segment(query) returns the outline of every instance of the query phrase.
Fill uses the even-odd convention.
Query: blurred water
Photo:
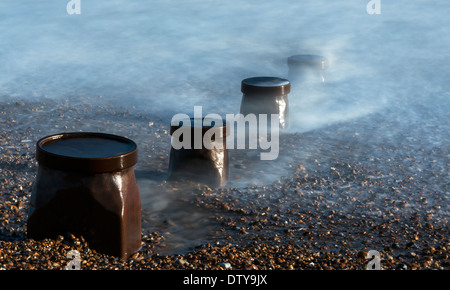
[[[237,113],[241,102],[240,81],[255,76],[269,76],[287,77],[287,57],[296,54],[319,54],[329,58],[330,66],[326,86],[305,85],[289,95],[291,132],[304,132],[388,109],[398,111],[401,127],[396,130],[409,130],[407,125],[426,118],[430,127],[448,123],[450,107],[450,52],[448,48],[450,41],[450,6],[447,1],[395,1],[381,0],[381,15],[370,15],[365,11],[368,1],[256,0],[239,1],[173,0],[98,1],[81,0],[81,15],[69,15],[66,10],[67,1],[17,1],[0,1],[0,101],[68,99],[72,103],[87,101],[101,106],[102,102],[113,102],[134,112],[157,118],[168,124],[173,115],[179,113],[192,114],[194,105],[202,105],[204,113]],[[185,217],[203,221],[204,215],[192,215],[193,211],[182,203],[174,209],[180,197],[178,193],[168,194],[159,188],[162,177],[156,180],[139,178],[144,210],[149,212],[150,221],[165,222],[170,231],[195,223]],[[288,167],[277,167],[273,171],[234,180],[230,184],[243,187],[264,181],[270,183],[285,173]],[[203,237],[207,224],[199,223],[199,227],[190,232],[194,237],[183,242],[185,232],[174,239],[183,246]],[[427,137],[434,146],[448,146],[446,136]],[[46,124],[34,124],[35,120],[24,115],[20,123],[26,128],[28,123],[45,130]],[[281,156],[279,163],[287,166],[289,157]],[[261,171],[266,164],[258,163],[256,170]],[[376,134],[394,134],[379,129]],[[87,118],[85,129],[92,122]],[[160,229],[165,226],[153,225]]]
[[[69,15],[66,10],[67,1],[3,1],[0,5],[0,61],[0,100],[10,97],[34,99],[42,97],[61,98],[68,96],[102,96],[150,112],[167,112],[168,116],[182,112],[191,112],[194,105],[203,105],[206,112],[226,113],[238,111],[240,99],[240,81],[247,77],[262,75],[287,76],[286,57],[301,53],[322,54],[330,59],[329,81],[334,86],[325,96],[313,90],[305,91],[302,96],[291,95],[294,130],[301,131],[322,126],[328,123],[363,115],[386,106],[395,106],[410,98],[411,91],[418,93],[413,98],[439,99],[442,92],[448,91],[449,52],[447,48],[450,38],[448,31],[450,8],[446,1],[381,1],[381,15],[369,15],[366,11],[366,1],[341,1],[337,4],[326,1],[225,1],[98,1],[81,0],[81,15]],[[321,103],[320,110],[307,105]]]

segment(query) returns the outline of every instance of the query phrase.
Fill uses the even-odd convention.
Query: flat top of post
[[[284,95],[290,93],[290,83],[287,79],[276,77],[271,77],[263,76],[261,77],[255,77],[244,79],[241,84],[241,91],[245,94],[263,94]]]
[[[324,69],[328,68],[329,64],[328,60],[324,57],[319,55],[304,54],[300,54],[298,55],[294,55],[289,57],[288,60],[288,64],[291,65],[305,65],[319,68]]]

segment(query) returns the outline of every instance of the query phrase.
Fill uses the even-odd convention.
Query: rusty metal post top
[[[43,138],[38,141],[36,145],[36,158],[39,164],[52,168],[62,170],[89,172],[110,172],[119,171],[134,166],[137,162],[138,157],[137,146],[132,140],[123,137],[110,134],[87,132],[72,132],[52,135]]]
[[[241,82],[241,92],[247,95],[262,95],[260,94],[268,95],[272,95],[276,96],[289,94],[290,90],[290,84],[289,80],[277,77],[263,76],[259,77],[253,77],[245,79]]]

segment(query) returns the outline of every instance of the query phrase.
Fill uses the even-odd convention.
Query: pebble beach
[[[382,270],[446,270],[450,269],[449,248],[449,137],[448,106],[412,104],[403,110],[392,108],[305,132],[285,133],[280,136],[280,157],[272,162],[259,160],[251,150],[235,150],[230,153],[230,180],[224,188],[212,188],[198,184],[168,183],[166,179],[170,149],[169,118],[161,115],[138,113],[102,100],[66,98],[36,101],[7,99],[0,103],[0,261],[0,269],[9,270],[36,269],[65,269],[70,260],[67,256],[72,249],[80,252],[82,270],[144,269],[241,270],[247,269],[268,270],[365,270],[370,260],[366,257],[370,250],[380,253]],[[121,259],[95,252],[82,237],[68,233],[57,238],[38,241],[27,238],[27,219],[31,192],[38,165],[35,159],[35,143],[42,137],[56,133],[74,131],[103,132],[125,136],[138,143],[139,161],[135,168],[142,200],[142,248],[128,259]],[[411,118],[419,113],[423,118]]]

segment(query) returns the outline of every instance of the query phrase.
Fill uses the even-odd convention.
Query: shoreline
[[[448,148],[443,147],[449,139],[448,125],[439,120],[439,116],[428,115],[429,120],[401,120],[407,109],[400,115],[394,110],[336,123],[309,132],[283,134],[280,138],[280,157],[275,163],[247,162],[248,152],[232,151],[230,169],[231,180],[225,188],[218,189],[196,186],[187,189],[181,185],[164,183],[170,143],[169,121],[164,116],[138,115],[108,103],[96,102],[92,106],[88,100],[75,102],[67,101],[55,102],[0,102],[2,125],[0,171],[1,190],[0,269],[64,269],[68,262],[67,253],[74,248],[81,253],[82,269],[256,269],[264,270],[287,269],[366,269],[368,250],[380,252],[382,269],[450,269],[448,220],[449,214],[448,165]],[[26,238],[26,223],[29,197],[37,168],[34,155],[36,141],[45,135],[77,130],[98,131],[126,136],[139,144],[140,160],[135,169],[142,174],[137,180],[148,184],[141,189],[144,223],[141,250],[126,261],[96,253],[82,238],[69,235],[53,240],[35,241]],[[205,221],[207,232],[202,222],[195,226],[195,219],[185,220],[198,212],[197,221]],[[163,199],[155,188],[170,194]]]

